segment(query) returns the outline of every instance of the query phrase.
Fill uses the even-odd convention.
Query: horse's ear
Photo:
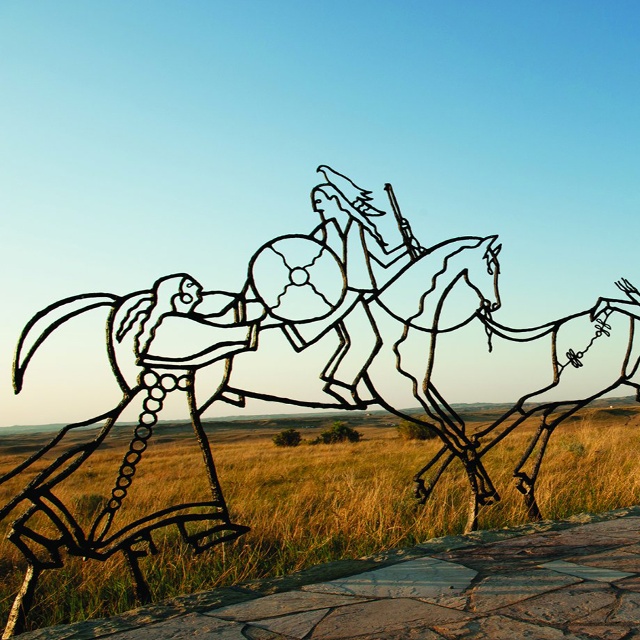
[[[480,245],[485,247],[487,250],[492,247],[493,243],[498,239],[498,235],[490,235],[480,239]]]
[[[499,244],[497,247],[493,248],[493,252],[494,256],[498,256],[502,248],[502,244]]]

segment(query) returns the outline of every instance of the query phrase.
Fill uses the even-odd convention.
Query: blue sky
[[[404,214],[425,246],[458,235],[501,234],[501,321],[518,327],[534,324],[590,307],[600,295],[616,296],[614,281],[623,275],[640,283],[637,249],[640,227],[640,9],[636,2],[555,1],[551,2],[297,2],[289,1],[187,2],[9,2],[0,3],[0,287],[4,300],[0,330],[0,425],[77,420],[112,400],[110,373],[96,363],[104,340],[99,315],[62,331],[33,363],[22,394],[14,398],[10,385],[11,356],[21,328],[36,311],[63,297],[94,290],[123,294],[149,287],[157,277],[174,272],[190,272],[209,289],[237,290],[243,285],[248,260],[261,244],[284,233],[306,233],[316,224],[308,202],[318,164],[330,164],[383,198],[382,184],[392,182]],[[450,389],[453,402],[474,401],[479,392],[472,382]],[[511,399],[507,381],[498,388],[481,390],[487,400]]]

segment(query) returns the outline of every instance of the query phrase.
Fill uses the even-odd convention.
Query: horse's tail
[[[97,293],[95,294],[83,294],[63,299],[47,307],[36,314],[27,324],[23,330],[18,341],[13,366],[13,383],[15,394],[19,393],[22,389],[24,374],[29,363],[38,348],[53,331],[68,320],[87,311],[104,306],[113,307],[119,298],[111,294]]]

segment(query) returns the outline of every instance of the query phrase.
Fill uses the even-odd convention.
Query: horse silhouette
[[[72,555],[102,560],[120,551],[126,556],[135,579],[139,600],[149,600],[149,591],[137,560],[155,551],[154,537],[161,528],[176,527],[180,535],[197,552],[240,535],[248,528],[231,522],[216,473],[210,444],[200,418],[213,402],[221,401],[243,406],[246,397],[315,408],[348,408],[339,399],[326,393],[322,379],[316,375],[316,383],[294,395],[286,388],[277,388],[278,372],[304,361],[307,351],[290,348],[273,359],[273,354],[261,346],[272,337],[283,335],[284,322],[262,301],[251,274],[242,293],[207,292],[188,274],[175,274],[158,280],[151,289],[121,297],[110,294],[82,294],[48,306],[28,323],[19,340],[14,366],[15,392],[21,391],[26,370],[44,341],[62,324],[99,306],[110,310],[107,322],[107,355],[122,392],[122,400],[110,411],[64,427],[48,444],[0,479],[0,483],[23,475],[46,454],[59,457],[29,478],[22,490],[0,510],[0,518],[18,514],[8,537],[24,554],[29,565],[24,583],[14,603],[7,628],[11,634],[23,624],[40,572],[62,566],[62,548]],[[439,435],[448,454],[465,466],[471,495],[469,522],[473,527],[479,506],[498,497],[462,421],[435,389],[431,377],[438,334],[456,329],[499,308],[497,236],[458,238],[435,246],[404,265],[384,286],[367,297],[364,308],[377,334],[377,346],[364,363],[358,377],[363,405],[379,405],[400,417],[429,426]],[[125,504],[149,440],[153,437],[167,394],[184,392],[193,428],[202,453],[210,491],[208,499],[188,504],[172,505],[131,522],[119,523],[121,507]],[[119,465],[114,467],[115,483],[89,526],[82,526],[71,505],[64,503],[59,494],[65,480],[90,458],[134,399],[142,408],[129,445]],[[335,349],[332,358],[342,358],[350,335],[342,335],[336,349],[331,309],[339,304],[328,297],[325,328],[315,335],[316,350]],[[423,418],[394,405],[394,390],[399,386],[419,402],[426,414]],[[271,374],[245,384],[241,375],[242,365],[267,359]],[[454,289],[469,291],[464,307],[447,316],[447,303]],[[102,423],[94,435],[81,443],[65,443],[69,433]],[[425,343],[424,358],[407,358],[406,347],[416,335]],[[303,274],[295,273],[300,283],[307,285]],[[374,367],[378,360],[391,366]]]

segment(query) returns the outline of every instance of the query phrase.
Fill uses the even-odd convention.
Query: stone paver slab
[[[589,566],[563,561],[553,561],[540,566],[544,568],[586,580],[592,580],[609,583],[633,576],[633,573],[619,571],[598,566]]]
[[[640,627],[640,594],[626,592],[621,595],[618,606],[610,617],[608,621],[615,623],[632,623],[634,628],[637,629]]]
[[[569,631],[581,637],[596,640],[627,640],[627,635],[631,630],[631,626],[613,625],[597,625],[575,624],[569,626]]]
[[[205,614],[219,618],[240,621],[252,621],[272,617],[276,617],[292,613],[342,606],[366,601],[366,598],[332,594],[296,591],[291,591],[265,596],[254,600],[209,611]]]
[[[640,629],[640,594],[633,592],[625,591],[617,588],[613,591],[618,595],[617,601],[612,607],[605,606],[575,620],[572,627],[586,626],[584,628],[601,626],[604,628],[611,629],[610,634],[614,634],[625,627],[628,631],[632,629]],[[587,587],[588,583],[584,583],[583,588]]]
[[[221,620],[198,614],[189,614],[162,622],[158,622],[136,629],[108,636],[109,640],[189,640],[193,639],[200,640],[247,640],[242,633],[243,624]]]
[[[312,640],[333,640],[388,633],[414,627],[425,627],[448,621],[456,621],[468,618],[468,614],[427,603],[410,599],[399,598],[378,600],[338,608],[327,615],[316,627],[309,637]]]
[[[575,558],[567,558],[567,561],[574,561],[579,564],[616,570],[631,573],[640,573],[640,555],[636,552],[628,552],[626,546],[621,548],[597,554]]]
[[[581,640],[577,636],[565,634],[561,629],[512,619],[504,616],[497,615],[484,618],[473,619],[469,621],[436,625],[435,630],[443,635],[449,640],[548,640]]]
[[[621,589],[636,592],[640,592],[640,575],[634,575],[633,577],[624,579],[616,582],[616,586]]]
[[[489,573],[497,573],[505,571],[524,570],[531,569],[543,562],[555,559],[558,554],[558,547],[544,534],[529,536],[525,539],[513,539],[464,550],[437,554],[438,558],[461,563],[476,570]],[[572,546],[567,553],[576,551]]]
[[[399,631],[386,631],[380,634],[368,634],[356,637],[350,640],[447,640],[443,636],[426,627],[416,627],[412,626],[411,628],[406,628]]]
[[[354,576],[324,583],[303,587],[304,590],[325,593],[345,594],[381,598],[408,598],[437,599],[444,596],[449,597],[458,595],[466,589],[478,572],[459,564],[428,557],[418,559],[400,563]]]
[[[616,591],[608,585],[592,582],[584,582],[576,585],[553,591],[501,609],[499,614],[511,616],[522,620],[551,625],[562,625],[576,621],[601,610],[611,611],[616,603]]]
[[[621,521],[612,521],[588,524],[558,532],[551,532],[544,534],[555,546],[581,548],[589,549],[594,548],[606,549],[640,542],[640,527],[637,523],[639,519],[634,517],[632,527],[626,522],[623,527],[618,526]]]
[[[565,560],[571,557],[598,554],[619,546],[637,543],[640,538],[640,532],[635,530],[637,518],[633,518],[634,522],[633,526],[619,531],[611,525],[621,521],[604,522],[578,526],[564,531],[553,531],[506,540],[473,548],[450,552],[434,554],[439,558],[461,563],[476,570],[489,573],[518,570],[525,570],[553,560]],[[608,527],[599,529],[593,527],[604,527]]]
[[[491,575],[476,584],[472,591],[470,603],[474,611],[487,612],[574,584],[579,583],[581,579],[567,575],[560,575],[556,572],[539,569],[532,571],[518,572],[506,574]]]
[[[635,539],[636,542],[640,542],[640,517],[636,516],[627,516],[623,518],[617,518],[604,521],[581,525],[575,529],[568,529],[569,532],[576,529],[583,532],[594,533],[601,536],[607,536],[611,535],[617,537],[623,534]]]
[[[249,626],[245,626],[243,630],[243,636],[244,640],[295,640],[288,636],[270,631],[259,627]],[[216,640],[216,638],[212,638],[212,640]]]
[[[276,618],[272,618],[251,622],[252,626],[258,626],[287,636],[292,638],[301,639],[308,635],[312,630],[324,617],[330,611],[328,608],[300,613],[292,614]]]

